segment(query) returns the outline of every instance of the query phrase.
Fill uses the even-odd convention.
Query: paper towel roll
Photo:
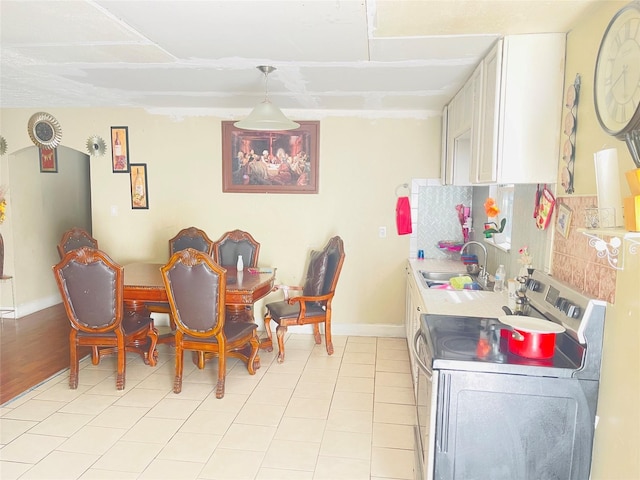
[[[620,179],[617,149],[613,148],[599,151],[594,154],[597,189],[598,205],[598,209],[615,209],[615,216],[601,216],[600,221],[600,227],[616,227],[624,225],[623,214],[623,203],[620,188]]]

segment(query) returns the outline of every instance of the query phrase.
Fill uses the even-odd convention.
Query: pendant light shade
[[[268,74],[275,70],[275,67],[269,66],[258,66],[257,68],[265,74],[265,97],[264,101],[257,105],[245,119],[234,123],[234,126],[241,129],[261,131],[269,131],[292,130],[300,127],[300,124],[288,119],[279,108],[269,101],[267,88]]]

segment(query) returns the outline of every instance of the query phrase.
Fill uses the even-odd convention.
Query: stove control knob
[[[555,307],[559,310],[563,311],[564,312],[566,311],[567,301],[565,298],[561,297],[559,297],[555,303]]]
[[[569,305],[569,306],[566,312],[566,315],[571,318],[579,318],[580,314],[580,307],[576,305]]]
[[[531,291],[537,292],[539,289],[539,282],[531,278],[527,280],[526,285],[527,289]]]

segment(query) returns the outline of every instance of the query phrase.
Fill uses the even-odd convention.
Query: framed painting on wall
[[[149,209],[148,194],[147,171],[147,165],[141,163],[139,164],[130,164],[131,173],[130,171],[131,199],[132,209]]]
[[[57,151],[56,147],[52,149],[44,148],[39,148],[39,156],[40,172],[47,173],[58,173]]]
[[[284,131],[253,131],[240,129],[234,126],[234,121],[222,121],[222,168],[223,192],[258,193],[318,193],[319,161],[319,121],[300,121],[299,129]]]
[[[128,127],[122,126],[111,127],[112,166],[113,173],[128,173],[130,165],[128,133]]]

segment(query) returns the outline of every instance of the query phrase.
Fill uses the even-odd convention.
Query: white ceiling
[[[346,113],[425,116],[439,114],[498,36],[506,34],[567,31],[578,17],[600,0],[304,0],[199,0],[48,0],[44,1],[0,0],[0,106],[6,108],[103,107],[140,107],[149,109],[192,110],[198,109],[241,117],[265,97],[265,81],[257,65],[274,65],[277,69],[268,80],[269,98],[286,112],[304,118],[304,111],[329,111]]]

